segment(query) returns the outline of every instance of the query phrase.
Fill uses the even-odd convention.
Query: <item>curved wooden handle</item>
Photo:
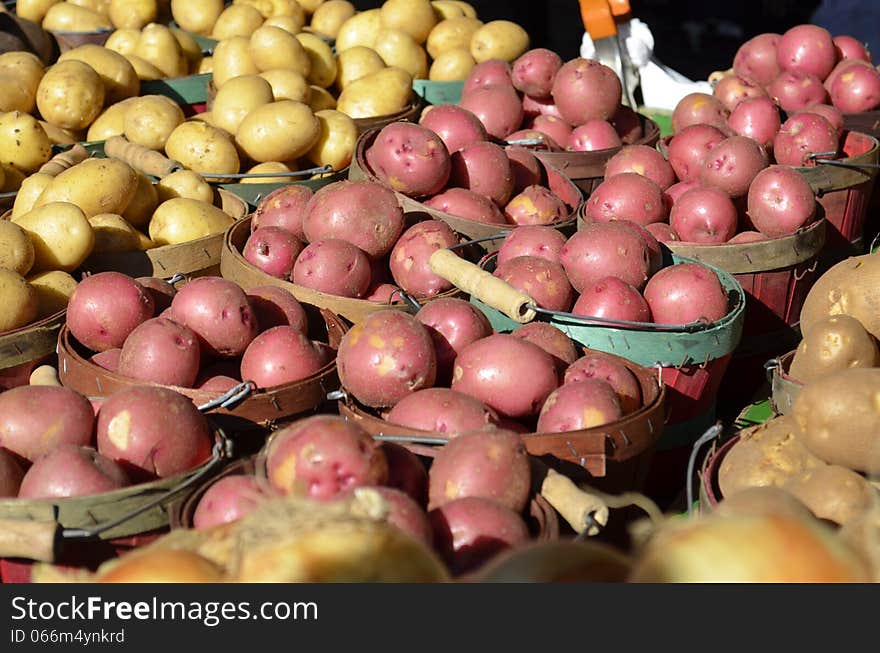
[[[578,533],[585,533],[589,535],[596,535],[599,531],[595,524],[587,519],[588,515],[592,515],[593,520],[602,526],[606,526],[609,516],[609,508],[601,499],[579,488],[567,477],[549,468],[541,486],[541,494],[573,528]]]
[[[83,161],[88,157],[88,152],[81,144],[77,143],[70,148],[53,156],[51,159],[41,166],[38,172],[53,176],[57,176],[66,170]]]
[[[119,159],[147,175],[158,177],[163,177],[183,168],[181,164],[166,157],[158,152],[137,144],[129,142],[122,136],[113,136],[105,141],[104,150],[106,156]]]
[[[527,308],[526,304],[534,304],[532,298],[512,287],[508,283],[460,257],[448,249],[441,249],[434,252],[428,261],[432,272],[449,281],[461,290],[475,297],[486,304],[500,311],[517,322],[528,323],[537,316],[533,309]]]
[[[47,562],[53,562],[55,558],[55,548],[58,525],[53,521],[37,521],[14,519],[0,519],[0,558],[14,557]]]

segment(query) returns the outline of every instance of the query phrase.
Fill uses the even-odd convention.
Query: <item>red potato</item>
[[[197,380],[195,387],[201,390],[223,394],[230,391],[241,384],[241,381],[231,377],[223,375],[209,376],[203,380]]]
[[[385,418],[387,422],[419,430],[436,432],[451,436],[495,427],[499,418],[492,409],[476,399],[450,389],[437,387],[424,389],[405,397],[392,408]]]
[[[830,33],[825,29],[816,25],[808,24],[801,24],[791,28],[782,35],[777,45],[777,62],[782,70],[806,73],[813,75],[821,80],[828,76],[837,62],[837,52]]]
[[[388,468],[388,477],[385,485],[402,491],[415,500],[420,507],[425,507],[427,503],[428,489],[428,476],[426,468],[415,454],[406,448],[398,444],[390,442],[385,442],[379,445],[387,460]]]
[[[561,264],[537,257],[523,256],[511,259],[497,266],[493,274],[518,290],[530,296],[538,306],[551,310],[568,311],[574,300],[574,292]]]
[[[831,105],[825,104],[817,104],[806,107],[797,113],[813,113],[821,116],[827,120],[832,126],[839,137],[842,136],[845,127],[843,114],[839,109]]]
[[[750,39],[740,46],[734,58],[733,67],[735,74],[741,77],[750,79],[763,86],[767,85],[778,75],[781,70],[777,61],[776,51],[781,35],[773,33],[762,33]]]
[[[736,235],[728,241],[728,244],[742,244],[758,242],[768,240],[767,236],[759,232],[753,231],[744,231]]]
[[[532,322],[514,330],[512,335],[532,343],[538,346],[553,357],[560,373],[570,364],[574,362],[579,356],[575,343],[564,333],[552,325],[545,322]]]
[[[558,433],[583,430],[612,423],[624,416],[620,400],[610,384],[598,378],[593,378],[564,384],[550,395],[542,408],[537,425],[537,433]]]
[[[642,394],[638,381],[631,371],[622,363],[607,356],[587,354],[576,361],[565,370],[563,385],[590,379],[599,379],[607,382],[618,396],[623,414],[628,414],[638,409],[642,403]]]
[[[738,211],[729,195],[721,189],[713,187],[703,187],[690,190],[683,194],[673,207],[670,216],[670,225],[684,242],[704,244],[719,244],[730,240],[737,232]]]
[[[419,124],[435,133],[441,138],[450,154],[458,151],[468,144],[486,140],[487,134],[482,122],[471,112],[457,105],[435,105],[421,116]]]
[[[393,192],[380,184],[368,181],[339,181],[324,187],[317,192],[307,205],[304,221],[304,232],[309,243],[319,240],[338,239],[347,241],[364,251],[373,261],[387,255],[405,228],[403,212]]]
[[[529,256],[541,258],[559,264],[561,251],[566,241],[566,237],[555,228],[546,226],[524,226],[511,231],[504,239],[498,251],[496,259],[496,265],[501,265],[514,258],[522,256]]]
[[[487,86],[496,85],[508,85],[512,86],[512,69],[508,62],[497,59],[492,59],[479,63],[471,69],[463,84],[462,95],[468,94],[474,90]]]
[[[250,263],[267,274],[277,278],[287,279],[291,274],[295,261],[305,246],[303,242],[290,232],[280,227],[262,227],[252,232],[249,237],[242,252],[243,257]]]
[[[425,510],[404,491],[388,487],[374,486],[368,488],[377,492],[387,504],[388,512],[385,521],[400,530],[429,547],[433,545],[433,532]]]
[[[306,186],[291,184],[279,188],[273,191],[260,201],[254,213],[251,225],[252,230],[270,226],[286,229],[302,241],[306,239],[303,229],[303,224],[306,208],[315,192]]]
[[[644,227],[660,242],[665,243],[681,241],[681,239],[671,226],[665,223],[654,223]]]
[[[663,262],[664,254],[659,242],[647,228],[646,226],[633,222],[627,221],[626,224],[639,233],[645,242],[649,252],[650,260],[649,276],[652,275],[663,266]]]
[[[788,115],[808,106],[825,102],[827,98],[826,90],[817,76],[794,71],[783,71],[768,85],[767,90],[768,94]]]
[[[586,288],[576,301],[571,312],[579,315],[614,320],[636,322],[651,322],[651,314],[646,301],[636,288],[616,277],[602,277]]]
[[[734,74],[723,77],[717,84],[713,90],[713,96],[720,100],[728,112],[733,112],[739,104],[746,100],[761,97],[766,97],[767,93],[759,83],[750,80]]]
[[[547,225],[565,220],[572,211],[565,202],[545,186],[534,185],[526,188],[512,199],[504,208],[504,213],[509,222],[518,225]]]
[[[399,295],[401,289],[393,284],[385,283],[378,284],[372,283],[370,287],[363,297],[364,300],[388,304],[398,303],[402,301]]]
[[[643,288],[648,279],[652,264],[650,251],[644,238],[635,230],[623,221],[588,223],[569,238],[561,252],[561,263],[576,291],[581,292],[601,278],[615,276],[638,289]]]
[[[703,93],[691,93],[682,98],[675,107],[671,120],[673,133],[677,133],[690,125],[699,124],[707,124],[715,127],[722,131],[726,130],[726,123],[729,113],[722,103],[716,98],[711,95]]]
[[[624,147],[606,163],[605,176],[606,180],[619,174],[632,172],[649,178],[663,190],[675,183],[675,174],[671,166],[656,149],[643,145],[629,145]]]
[[[733,198],[745,196],[752,181],[758,173],[769,165],[769,158],[766,151],[753,139],[742,136],[731,136],[715,146],[704,159],[699,178],[700,183],[705,186],[719,188]],[[680,235],[685,236],[676,228]]]
[[[370,286],[370,262],[366,253],[348,241],[330,238],[313,241],[305,248],[296,261],[291,279],[295,283],[327,294],[355,298],[362,297]]]
[[[692,189],[702,187],[698,181],[681,181],[671,186],[663,193],[664,201],[669,212],[672,208],[682,195]],[[662,233],[669,233],[663,228],[664,223],[653,223],[644,227],[656,237],[656,230],[660,229]]]
[[[562,146],[553,139],[553,137],[546,133],[535,129],[522,129],[506,135],[506,143],[516,143],[524,141],[540,141],[540,149],[553,152],[562,151]]]
[[[120,356],[122,351],[121,348],[114,348],[97,353],[91,356],[89,360],[100,367],[109,371],[114,372],[118,370]]]
[[[253,381],[258,388],[269,388],[303,380],[317,373],[325,364],[323,355],[308,338],[296,329],[286,326],[277,326],[260,333],[251,343],[243,354],[240,371],[242,380]]]
[[[558,385],[556,365],[552,357],[538,346],[511,335],[495,334],[477,341],[463,348],[456,359],[453,372],[452,389],[473,396],[495,410],[502,417],[517,419],[536,415],[546,398]]]
[[[199,370],[201,360],[199,339],[195,332],[183,325],[165,318],[152,318],[135,328],[124,343],[119,356],[117,371],[121,375],[145,382],[189,388],[194,386]]]
[[[777,106],[769,97],[757,97],[742,101],[731,113],[727,122],[729,128],[736,134],[753,139],[765,148],[772,147],[773,139],[782,124]]]
[[[626,220],[646,225],[656,222],[665,221],[667,215],[662,189],[647,177],[634,173],[623,173],[605,180],[597,186],[585,204],[585,215],[591,221],[604,222]]]
[[[528,51],[515,60],[512,65],[511,78],[512,83],[515,88],[526,95],[540,99],[550,98],[556,74],[563,64],[562,59],[553,51],[542,48],[536,48]]]
[[[382,310],[371,314],[347,332],[342,339],[337,356],[337,364],[340,381],[350,394],[363,404],[373,407],[392,406],[409,394],[434,385],[437,371],[437,361],[434,343],[427,329],[411,315],[395,310]]]
[[[147,292],[152,297],[154,304],[154,315],[158,315],[169,307],[173,298],[176,293],[176,289],[169,282],[157,277],[140,277],[135,279]]]
[[[429,511],[454,500],[469,497],[478,497],[495,501],[509,509],[518,512],[523,511],[528,501],[531,481],[531,475],[529,458],[522,440],[518,434],[496,429],[496,430],[465,433],[448,441],[437,453],[429,471]]]
[[[702,163],[711,149],[726,138],[725,134],[715,127],[705,124],[697,124],[686,127],[674,135],[667,145],[668,161],[678,179],[682,182],[692,182],[698,180],[702,167]]]
[[[0,498],[13,498],[17,496],[25,472],[21,465],[14,455],[7,450],[0,447]]]
[[[853,37],[848,35],[839,35],[832,38],[839,61],[840,60],[855,59],[871,63],[871,56],[864,43]]]
[[[823,82],[824,89],[829,93],[834,82],[841,73],[855,67],[866,67],[873,68],[873,64],[857,59],[846,59],[839,62],[828,76]]]
[[[544,185],[546,176],[544,167],[531,151],[519,146],[507,146],[505,150],[509,159],[514,182],[513,195],[517,195],[527,187],[533,185]]]
[[[779,237],[795,233],[812,219],[816,210],[816,202],[815,195],[809,183],[797,171],[776,164],[764,170],[754,179],[748,195],[748,214],[751,221],[762,234],[772,237]]]
[[[844,113],[860,113],[873,110],[880,106],[880,71],[870,66],[851,66],[837,76],[831,85],[830,92],[831,100],[834,106]]]
[[[774,139],[773,149],[776,162],[781,165],[796,166],[816,166],[815,160],[810,156],[815,153],[837,152],[839,143],[837,134],[833,126],[824,118],[817,114],[804,112],[792,116],[784,123]],[[829,158],[835,158],[833,153]]]
[[[500,206],[504,206],[511,198],[514,188],[514,177],[509,158],[503,148],[496,144],[484,141],[478,141],[465,146],[451,156],[451,173],[449,179],[449,186],[463,188],[487,197]]]
[[[289,326],[304,334],[308,334],[308,317],[302,304],[286,289],[276,286],[256,286],[246,291],[246,295],[253,311],[260,329],[264,331],[275,326]]]
[[[550,115],[542,115],[536,117],[528,123],[528,127],[543,133],[551,137],[558,146],[563,147],[569,142],[572,132],[571,126],[559,117]]]
[[[367,163],[380,180],[394,190],[411,197],[423,197],[432,195],[440,191],[448,182],[451,168],[450,156],[442,139],[430,129],[417,124],[402,121],[392,123],[382,128],[366,153]]]
[[[462,95],[459,105],[470,111],[479,118],[489,135],[499,139],[503,139],[518,128],[523,120],[523,104],[512,85],[502,84],[479,87]]]
[[[621,103],[622,91],[620,80],[612,69],[596,61],[582,58],[575,58],[565,63],[557,72],[552,87],[552,97],[560,112],[562,118],[572,125],[579,125],[594,119],[607,120],[614,115]]]
[[[462,188],[450,188],[424,202],[425,206],[459,217],[480,222],[492,224],[507,224],[507,221],[498,206],[487,197]]]
[[[101,272],[83,278],[75,288],[69,300],[66,317],[68,327],[75,338],[89,349],[97,352],[120,347],[134,328],[154,315],[155,307],[152,297],[145,288],[132,278],[119,272]]]
[[[158,477],[165,478],[185,472],[207,461],[211,454],[212,444],[211,428],[206,417],[200,413],[190,399],[172,390],[153,386],[136,386],[118,392],[109,397],[100,408],[97,419],[97,451],[120,464],[134,481]]]
[[[438,220],[427,220],[417,223],[405,231],[391,252],[390,267],[395,283],[406,292],[417,297],[430,297],[454,288],[451,283],[431,271],[429,260],[433,252],[458,244],[459,238],[453,230],[443,222]]]
[[[631,108],[625,105],[621,105],[609,121],[618,134],[623,144],[630,144],[634,143],[643,137],[644,131],[642,124],[643,118],[635,111]]]
[[[454,361],[460,352],[468,345],[492,334],[493,330],[485,314],[467,301],[456,298],[440,298],[427,303],[417,312],[416,318],[428,330],[434,345],[437,364],[436,382],[447,386],[451,381]]]
[[[573,151],[595,151],[621,147],[622,141],[616,130],[607,120],[592,120],[580,125],[571,131],[568,141],[564,143],[567,149]]]
[[[95,421],[92,406],[86,398],[69,388],[54,386],[22,386],[0,393],[0,447],[32,462],[62,444],[69,444],[85,446],[92,443]]]
[[[362,428],[338,416],[318,415],[297,421],[275,433],[268,445],[266,460],[266,476],[271,487],[282,494],[302,496],[321,501],[333,500],[348,493],[356,487],[384,484],[388,476],[388,464],[382,449]]]
[[[211,485],[200,498],[193,515],[193,529],[202,530],[239,520],[253,511],[269,498],[258,481],[256,477],[247,475],[230,475],[222,478]]]
[[[648,304],[655,322],[662,324],[688,324],[699,321],[716,322],[726,315],[729,307],[727,295],[716,274],[706,266],[693,263],[682,263],[665,268],[654,275],[645,287],[644,296]]]
[[[523,112],[524,121],[529,121],[540,115],[550,115],[562,118],[561,114],[557,106],[551,98],[547,99],[538,99],[528,96],[524,96],[522,100]]]
[[[85,496],[108,492],[128,486],[130,482],[121,466],[89,447],[67,444],[63,444],[37,459],[24,475],[18,495],[21,499],[41,499]]]
[[[222,357],[233,357],[241,355],[256,335],[258,331],[258,326],[251,306],[244,291],[236,284],[223,278],[207,276],[192,280],[180,289],[172,302],[171,311],[174,320],[192,329],[198,336],[204,353]]]

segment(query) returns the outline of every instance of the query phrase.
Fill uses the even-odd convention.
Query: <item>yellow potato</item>
[[[15,12],[18,17],[40,24],[48,11],[53,5],[58,4],[61,0],[18,0],[16,3]]]
[[[311,58],[299,40],[293,35],[278,27],[262,27],[253,32],[250,41],[250,53],[254,63],[260,71],[282,68],[294,70],[308,77],[311,71]]]
[[[129,141],[154,150],[163,150],[168,137],[175,128],[183,122],[185,117],[181,108],[170,98],[160,95],[150,95],[137,98],[125,114],[124,121],[125,136]]]
[[[35,258],[34,247],[27,233],[19,226],[7,220],[0,220],[0,268],[12,270],[21,275],[26,275],[33,265]]]
[[[244,4],[252,6],[260,12],[264,19],[270,19],[274,17],[285,16],[292,16],[305,23],[305,11],[297,0],[235,0],[234,4]]]
[[[348,166],[352,159],[358,136],[358,129],[352,118],[342,112],[334,110],[323,110],[315,114],[321,124],[321,133],[317,142],[306,154],[306,158],[317,166],[329,165],[336,171],[341,170]]]
[[[171,9],[175,22],[183,29],[189,32],[206,36],[210,35],[218,18],[224,9],[224,0],[171,0]]]
[[[156,20],[158,15],[158,4],[156,0],[110,0],[109,16],[115,28],[128,28],[139,29]]]
[[[78,6],[68,2],[62,2],[52,6],[47,12],[41,23],[43,28],[50,31],[69,32],[90,32],[113,29],[109,17],[83,7]]]
[[[41,60],[37,56],[30,52],[20,51],[11,51],[0,54],[0,72],[10,72],[21,78],[26,79],[35,90],[44,72],[44,66]]]
[[[144,251],[149,250],[157,247],[157,244],[151,240],[148,236],[139,231],[137,233],[139,240],[139,250]]]
[[[38,198],[49,184],[54,180],[53,176],[43,173],[34,173],[26,178],[22,183],[18,193],[15,198],[12,211],[12,219],[32,210]]]
[[[295,169],[282,162],[272,161],[257,164],[248,170],[247,173],[262,174],[269,173],[290,172]],[[293,178],[280,176],[281,177],[265,177],[245,178],[241,180],[241,183],[251,184],[270,183],[291,183]]]
[[[402,31],[390,29],[379,32],[374,48],[386,65],[400,68],[408,72],[414,79],[426,79],[428,75],[427,55],[424,49],[408,34]]]
[[[91,252],[94,245],[94,234],[86,216],[80,208],[70,202],[53,202],[38,207],[27,213],[14,219],[15,223],[22,227],[28,234],[34,244],[35,258],[33,272],[56,270],[73,271],[82,264]]]
[[[226,132],[203,122],[187,121],[178,126],[170,135],[165,146],[166,155],[193,171],[201,173],[237,173],[241,167],[235,146]]]
[[[137,102],[138,98],[129,98],[120,102],[107,107],[95,120],[89,127],[86,137],[86,141],[98,141],[105,140],[111,137],[124,134],[125,115],[133,103]]]
[[[234,37],[219,42],[215,47],[212,59],[213,79],[215,85],[218,89],[230,79],[242,75],[258,74],[260,71],[257,67],[250,53],[250,39],[245,37]]]
[[[133,65],[122,55],[99,45],[86,44],[64,53],[59,58],[59,62],[70,60],[80,61],[91,66],[100,77],[105,89],[105,102],[108,106],[127,98],[137,96],[140,89],[139,79]]]
[[[337,61],[337,69],[336,86],[340,91],[353,81],[362,77],[379,71],[386,67],[384,62],[377,52],[371,48],[364,46],[355,46],[339,54]]]
[[[429,34],[437,22],[437,16],[429,0],[386,0],[381,7],[381,20],[385,29],[402,31],[410,36],[419,44],[425,43]]]
[[[140,39],[140,29],[116,29],[110,36],[103,46],[124,56],[132,55],[136,52],[138,40]]]
[[[125,55],[127,60],[129,61],[135,70],[138,77],[141,81],[150,81],[164,79],[166,75],[151,63],[136,55]]]
[[[519,25],[510,21],[502,20],[496,20],[485,24],[473,34],[470,45],[471,54],[477,63],[481,63],[490,59],[500,59],[504,61],[511,62],[528,50],[530,43],[528,33]]]
[[[67,130],[47,122],[41,120],[39,122],[49,138],[52,144],[69,145],[84,140],[85,136],[82,131]]]
[[[381,9],[371,9],[356,14],[344,22],[340,28],[335,43],[337,53],[341,53],[350,48],[360,45],[373,48],[377,34],[382,28]]]
[[[27,281],[37,291],[38,311],[38,318],[43,319],[66,309],[70,297],[77,286],[77,282],[69,273],[59,270],[55,270],[30,276]]]
[[[39,83],[44,73],[44,66],[38,57],[31,53],[20,51],[13,51],[0,54],[0,86],[4,91],[0,96],[0,112],[19,110],[29,113],[34,112],[36,94]]]
[[[464,16],[471,18],[478,18],[477,13],[473,6],[466,2],[458,0],[450,0],[450,4],[460,8]]]
[[[309,103],[311,95],[310,85],[304,76],[298,72],[286,69],[275,69],[261,72],[259,76],[263,78],[270,84],[274,100],[291,100],[305,103]]]
[[[310,71],[308,75],[308,80],[311,84],[326,88],[333,84],[337,74],[337,66],[335,57],[331,48],[326,42],[313,34],[301,33],[295,37],[304,48],[310,61]]]
[[[105,88],[100,76],[90,65],[76,60],[67,60],[56,64],[49,68],[43,77],[38,88],[36,102],[39,110],[44,119],[51,123],[67,129],[81,130],[87,128],[102,110],[105,98]]]
[[[150,222],[149,235],[152,241],[159,246],[183,243],[217,233],[221,233],[234,222],[233,218],[211,204],[189,199],[177,198],[166,201],[159,205]]]
[[[134,54],[142,58],[155,66],[167,77],[172,78],[188,75],[188,62],[177,39],[168,27],[155,23],[151,23],[143,28],[136,50]]]
[[[263,24],[264,19],[258,10],[251,6],[243,4],[233,4],[225,9],[218,18],[214,25],[211,36],[218,40],[222,40],[237,36],[248,37]]]
[[[431,4],[440,20],[446,20],[454,18],[462,17],[465,15],[461,7],[459,7],[456,3],[445,0],[436,0],[431,2]]]
[[[26,173],[34,172],[46,162],[51,156],[51,141],[43,128],[33,116],[19,111],[14,111],[0,114],[0,163],[17,168]],[[4,187],[11,182],[7,178]]]
[[[268,104],[257,108],[248,114],[241,123],[235,138],[237,145],[249,157],[256,162],[287,161],[303,156],[315,143],[320,135],[320,123],[307,104],[285,100]]]
[[[325,89],[318,86],[312,85],[310,88],[309,106],[313,112],[330,109],[335,109],[337,106],[337,99]]]
[[[103,16],[109,17],[109,12],[110,0],[65,0],[70,4],[76,5],[87,9]]]
[[[23,277],[14,271],[0,268],[0,305],[4,306],[0,314],[0,332],[5,332],[20,328],[34,321],[38,314],[38,305],[37,292]]]
[[[93,229],[95,240],[93,253],[122,252],[138,251],[141,249],[138,231],[119,214],[100,214],[89,218],[89,223]]]
[[[409,105],[412,93],[412,76],[407,72],[397,67],[389,67],[374,73],[363,77],[351,83],[341,92],[337,104],[337,109],[355,119],[382,116],[399,112]]]
[[[150,179],[142,173],[138,172],[137,187],[134,195],[122,214],[123,218],[129,223],[137,228],[142,228],[147,226],[152,215],[159,203],[157,190]]]
[[[345,21],[354,16],[357,11],[353,4],[345,0],[329,0],[318,7],[313,14],[310,24],[312,31],[335,39]]]
[[[172,28],[171,30],[177,41],[188,64],[188,72],[195,73],[198,69],[201,63],[203,56],[201,47],[195,39],[188,33],[176,28]]]
[[[181,170],[164,177],[156,184],[159,202],[162,203],[174,198],[184,198],[202,201],[208,203],[212,203],[214,192],[211,186],[198,174],[190,170]]]
[[[246,75],[231,79],[220,88],[215,97],[212,108],[213,124],[231,134],[235,134],[246,115],[258,107],[273,102],[274,98],[271,85],[267,80],[257,75]]]
[[[194,121],[203,122],[210,125],[215,126],[213,122],[213,113],[209,111],[204,111],[187,118],[188,121]]]
[[[465,17],[443,20],[433,28],[427,39],[426,48],[431,57],[435,59],[444,52],[455,49],[463,49],[468,50],[474,33],[484,24],[480,20]]]
[[[0,188],[0,192],[9,192],[18,190],[26,177],[24,173],[14,166],[4,163],[0,163],[0,166],[3,170],[3,174],[0,174],[0,180],[2,180],[2,188]]]
[[[458,81],[466,79],[471,70],[475,67],[476,63],[468,49],[455,49],[446,51],[437,57],[432,64],[429,71],[429,79],[433,81]]]
[[[304,10],[308,14],[312,14],[323,4],[325,0],[298,0],[299,3]]]
[[[196,71],[196,74],[204,74],[213,72],[213,57],[203,57]]]
[[[88,217],[102,213],[122,213],[128,205],[137,190],[137,173],[127,164],[117,159],[89,158],[59,174],[46,188],[35,203],[35,210],[48,204],[68,202],[75,205]]]

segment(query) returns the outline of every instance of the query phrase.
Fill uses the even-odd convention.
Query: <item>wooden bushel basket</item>
[[[59,49],[62,54],[77,47],[90,44],[104,46],[107,41],[114,30],[110,29],[102,29],[100,30],[85,32],[61,31],[52,31],[50,32],[55,38],[59,46]]]
[[[0,334],[0,391],[28,384],[30,375],[33,370],[54,354],[56,346],[58,334],[65,321],[66,311],[61,311],[51,316],[20,328]]]

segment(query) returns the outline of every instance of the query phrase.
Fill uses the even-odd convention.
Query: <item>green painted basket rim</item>
[[[686,263],[695,263],[706,266],[715,272],[729,296],[733,295],[734,305],[725,317],[703,330],[694,332],[659,331],[648,328],[637,328],[627,329],[607,326],[578,324],[573,319],[539,317],[562,331],[576,342],[590,348],[621,356],[643,366],[682,367],[696,364],[701,365],[732,353],[738,346],[742,335],[746,298],[742,287],[731,274],[713,265],[678,256],[672,255],[673,264]],[[522,325],[476,299],[471,297],[470,301],[484,312],[497,330],[512,330]],[[494,257],[490,256],[483,263],[494,261]]]
[[[157,80],[146,80],[141,82],[139,95],[163,95],[179,103],[188,104],[203,104],[207,102],[207,89],[208,83],[212,77],[211,73],[196,74]]]

